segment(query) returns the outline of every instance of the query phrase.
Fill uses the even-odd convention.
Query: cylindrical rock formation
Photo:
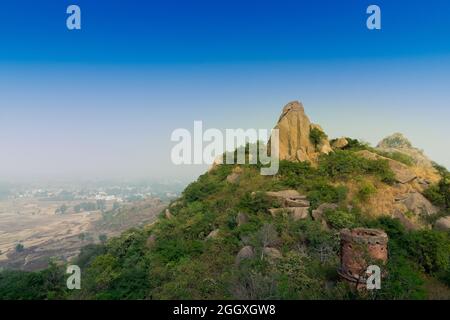
[[[366,270],[369,265],[378,265],[381,269],[387,261],[388,257],[387,245],[388,241],[388,235],[383,230],[373,229],[358,228],[350,230],[348,229],[343,229],[340,234],[341,242],[341,266],[339,272],[340,276],[346,280],[355,284],[359,287],[365,286],[367,278]]]

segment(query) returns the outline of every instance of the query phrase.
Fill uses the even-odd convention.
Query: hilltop
[[[330,139],[322,128],[309,120],[301,103],[292,101],[283,110],[275,128],[280,129],[280,168],[276,176],[262,176],[259,170],[262,165],[216,165],[187,187],[180,198],[170,204],[155,223],[141,228],[131,229],[103,244],[87,246],[75,261],[83,271],[82,291],[69,292],[59,283],[48,280],[64,277],[57,265],[35,274],[5,272],[0,274],[0,296],[12,298],[28,293],[27,297],[43,298],[120,299],[350,299],[369,298],[402,299],[450,298],[449,174],[446,169],[432,163],[404,137],[397,135],[383,140],[375,148],[349,137]],[[339,233],[343,228],[375,228],[385,231],[389,238],[387,272],[381,289],[368,294],[359,292],[339,277],[340,245]],[[15,286],[12,279],[22,279]]]

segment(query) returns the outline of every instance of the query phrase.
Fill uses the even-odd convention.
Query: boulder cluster
[[[267,192],[266,195],[271,199],[275,200],[281,206],[278,208],[273,208],[269,209],[270,213],[274,216],[286,212],[292,217],[294,221],[307,218],[309,210],[310,204],[305,195],[301,195],[298,191],[294,190],[282,190],[284,191],[272,192]]]

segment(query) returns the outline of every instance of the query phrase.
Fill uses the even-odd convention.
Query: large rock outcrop
[[[407,211],[414,213],[416,215],[426,215],[424,216],[432,215],[438,213],[439,209],[436,207],[427,199],[421,194],[417,192],[411,192],[413,193],[406,194],[402,196],[397,198],[396,200],[398,204],[403,204]],[[406,210],[401,210],[404,212]]]
[[[323,132],[323,129],[318,125],[312,124],[307,116],[306,116],[303,105],[298,101],[294,101],[289,103],[284,107],[281,115],[275,128],[279,130],[279,156],[280,160],[300,161],[308,161],[312,163],[316,162],[318,156],[322,153],[328,153],[332,151],[328,139],[324,138],[322,140],[319,144],[315,145],[311,140],[310,136],[311,130],[316,129]]]
[[[309,209],[310,203],[305,195],[301,195],[298,191],[294,190],[284,190],[276,192],[266,192],[266,196],[275,201],[282,207],[269,209],[270,214],[273,216],[284,213],[288,213],[293,219],[295,221],[308,218],[309,214]]]
[[[332,148],[337,149],[342,149],[346,147],[349,143],[347,139],[343,137],[336,139],[332,144]]]
[[[377,149],[384,152],[398,152],[408,156],[413,160],[415,164],[419,166],[424,167],[432,168],[432,161],[428,157],[424,155],[423,151],[417,148],[413,147],[410,141],[404,136],[400,133],[395,133],[380,141],[377,146]]]

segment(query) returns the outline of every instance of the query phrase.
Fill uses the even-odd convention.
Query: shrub
[[[337,251],[339,246],[339,242],[332,233],[326,231],[319,222],[315,221],[307,220],[300,220],[293,225],[293,235],[301,241],[299,242],[306,246],[310,252],[315,252],[319,249],[326,247],[330,248],[334,251]]]
[[[317,147],[323,140],[327,138],[327,136],[324,132],[317,128],[314,128],[310,130],[310,140],[313,145],[314,145],[316,149]]]
[[[434,166],[436,170],[437,170],[441,177],[440,181],[436,184],[431,186],[426,190],[425,189],[424,195],[434,204],[441,207],[446,209],[450,209],[450,174],[445,167],[440,166],[436,164]]]
[[[423,195],[435,205],[441,207],[445,207],[445,196],[440,192],[440,188],[437,184],[431,186],[423,192]]]
[[[379,159],[381,160],[368,160],[368,167],[366,173],[375,175],[379,177],[381,181],[387,184],[391,184],[395,183],[395,175],[391,169],[390,168],[387,160],[383,160]]]
[[[50,261],[48,268],[41,271],[32,272],[16,271],[6,271],[0,272],[0,300],[33,300],[56,299],[65,299],[67,292],[65,277],[65,268],[58,266],[52,261]]]
[[[23,252],[24,248],[24,245],[20,243],[15,246],[15,251],[19,253],[22,252]]]
[[[105,253],[106,249],[107,248],[103,245],[99,244],[89,244],[81,248],[80,254],[78,256],[76,260],[76,264],[82,268],[83,268],[89,265],[95,258],[96,257]]]
[[[119,262],[117,258],[112,255],[108,253],[103,255],[97,256],[87,270],[87,277],[86,282],[91,285],[98,290],[104,290],[109,288],[112,284],[114,280],[120,276]]]
[[[431,273],[449,269],[450,265],[450,239],[448,234],[446,233],[429,230],[422,230],[416,231],[410,233],[407,238],[407,248],[410,255],[426,272]]]
[[[336,178],[345,179],[352,178],[357,175],[372,174],[378,176],[383,182],[390,183],[394,182],[394,174],[390,168],[386,160],[372,160],[361,157],[350,151],[336,150],[336,151],[327,155],[321,155],[319,162],[319,170],[320,170],[331,178]]]
[[[356,226],[356,216],[352,213],[347,211],[339,210],[328,210],[324,212],[324,213],[327,223],[332,227],[339,230],[345,228],[352,228]]]
[[[198,181],[192,183],[184,190],[183,195],[187,202],[192,202],[204,199],[210,195],[216,193],[221,186],[219,182],[213,181],[206,174],[200,177]]]
[[[255,194],[250,194],[252,193],[248,192],[244,194],[239,203],[239,208],[247,212],[256,213],[263,212],[267,212],[267,210],[271,207],[271,203],[264,193],[260,192],[256,192]]]
[[[365,181],[361,186],[358,192],[357,196],[359,200],[364,201],[368,200],[372,195],[376,194],[377,190],[373,184],[369,181]]]
[[[412,166],[414,164],[414,160],[412,157],[400,152],[394,151],[396,152],[389,152],[377,151],[375,152],[382,156],[395,160],[404,164],[408,166]]]
[[[100,234],[98,237],[100,242],[103,243],[105,243],[107,240],[107,235],[105,234]]]
[[[331,185],[324,183],[317,183],[310,187],[311,190],[307,193],[308,198],[311,203],[312,208],[316,208],[322,203],[338,203],[346,199],[348,190],[345,186],[339,186],[335,187]]]
[[[424,288],[424,283],[422,276],[413,263],[403,256],[396,256],[392,255],[389,260],[387,267],[388,271],[385,279],[383,279],[381,289],[378,294],[378,298],[383,299],[397,300],[400,299],[426,299],[426,292]]]
[[[305,299],[317,297],[320,297],[321,291],[323,286],[318,278],[309,274],[308,258],[294,251],[290,251],[285,258],[278,263],[276,272],[277,276],[277,298],[286,299]]]
[[[362,142],[356,139],[352,139],[352,138],[347,137],[344,139],[346,139],[348,143],[346,147],[342,148],[345,150],[350,150],[355,151],[366,150],[370,149],[370,147],[368,143]]]
[[[282,185],[288,187],[297,189],[309,185],[312,181],[316,181],[321,178],[319,173],[316,169],[312,168],[309,162],[293,162],[285,160],[280,161],[279,172],[280,181]]]

